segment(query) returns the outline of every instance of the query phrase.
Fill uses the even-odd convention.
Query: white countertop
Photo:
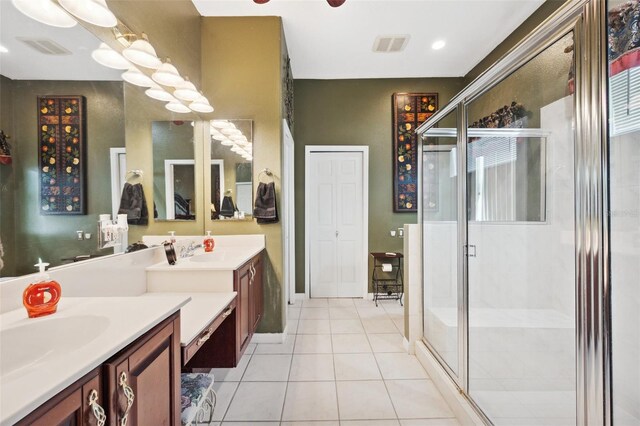
[[[236,296],[238,292],[182,293],[173,293],[157,292],[155,293],[147,293],[141,296],[144,299],[168,297],[189,297],[191,300],[181,308],[180,331],[181,345],[186,346],[202,332],[209,323],[222,313],[224,309]]]
[[[58,312],[49,316],[33,319],[27,318],[26,309],[19,309],[0,315],[0,425],[10,425],[16,422],[120,351],[190,301],[189,296],[183,294],[163,297],[121,297],[63,298],[58,306]]]
[[[245,246],[238,246],[216,247],[212,253],[205,253],[203,249],[197,249],[192,257],[183,258],[179,258],[175,265],[171,265],[166,262],[162,262],[146,268],[147,273],[156,271],[163,272],[175,272],[189,270],[236,270],[245,263],[264,249],[264,245],[249,245]]]

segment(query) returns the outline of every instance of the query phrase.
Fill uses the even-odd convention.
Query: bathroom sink
[[[65,317],[54,316],[34,319],[26,319],[0,332],[0,377],[4,379],[19,373],[27,368],[32,368],[42,361],[54,357],[63,356],[88,344],[99,337],[109,327],[109,318],[95,315],[81,315]]]

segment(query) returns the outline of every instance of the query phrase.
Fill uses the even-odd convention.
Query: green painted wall
[[[391,237],[389,231],[402,227],[406,223],[416,223],[417,213],[393,213],[392,200],[392,93],[397,92],[438,92],[440,106],[444,104],[463,88],[463,80],[459,78],[440,78],[436,79],[372,79],[350,80],[296,80],[294,85],[295,119],[294,139],[295,143],[296,251],[296,292],[304,293],[304,259],[305,235],[304,231],[305,145],[369,145],[369,251],[403,251],[403,239]]]
[[[546,0],[538,9],[517,28],[501,43],[465,75],[464,80],[466,85],[470,83],[483,72],[496,62],[518,43],[530,33],[568,0]]]
[[[5,245],[6,259],[16,265],[13,271],[2,271],[2,275],[21,275],[35,271],[33,265],[41,257],[53,266],[61,263],[61,258],[97,252],[96,230],[99,213],[111,213],[109,147],[124,147],[124,123],[122,82],[48,81],[12,81],[13,148],[13,162],[11,166],[15,180],[13,205],[2,203],[2,213],[13,209],[15,216],[15,241],[11,248]],[[37,95],[84,95],[87,101],[86,127],[87,131],[86,151],[87,161],[87,216],[40,216],[39,199]],[[92,240],[76,241],[76,229],[92,233]]]
[[[15,275],[15,217],[13,208],[15,201],[15,164],[10,165],[0,165],[0,239],[3,244],[5,254],[3,258],[4,265],[0,270],[0,276],[11,276]],[[13,81],[5,77],[0,75],[0,128],[4,131],[7,136],[12,137],[8,141],[12,147],[15,141],[14,134],[14,126],[12,100],[13,102]],[[14,156],[16,151],[11,151]]]
[[[281,207],[280,187],[282,172],[281,152],[282,148],[282,61],[286,54],[282,31],[282,23],[280,17],[240,17],[214,18],[202,18],[202,83],[205,94],[210,97],[216,110],[211,118],[228,119],[252,119],[254,146],[253,181],[255,189],[259,172],[266,167],[275,173],[277,200]],[[283,270],[282,224],[259,225],[254,221],[215,221],[205,220],[206,229],[211,229],[214,234],[266,234],[265,278],[265,314],[257,332],[274,333],[283,332]]]

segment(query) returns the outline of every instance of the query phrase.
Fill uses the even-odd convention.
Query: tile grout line
[[[365,329],[365,335],[368,342],[371,347],[373,356],[377,367],[388,397],[394,411],[395,416],[395,420],[400,424],[400,419],[395,405],[391,396],[385,379],[380,368],[378,361],[370,341],[368,332],[367,334]],[[389,316],[383,305],[382,308],[385,313],[385,315]],[[358,315],[360,315],[359,313],[358,311]],[[395,322],[394,325],[395,327]]]
[[[237,385],[235,390],[229,401],[229,403],[223,415],[220,420],[220,424],[224,424],[223,423],[226,417],[234,399],[242,383],[242,379],[247,370],[252,357],[257,349],[257,343],[256,346],[251,354],[249,354],[249,359],[247,363],[247,365],[240,378]]]
[[[284,395],[281,412],[279,423],[281,424],[284,420],[283,419],[285,405],[286,403],[288,390],[292,367],[294,353],[295,349],[295,345],[297,340],[297,327],[296,329],[296,333],[294,339],[289,368],[289,372],[288,372]],[[298,323],[300,319],[301,318],[298,318]]]

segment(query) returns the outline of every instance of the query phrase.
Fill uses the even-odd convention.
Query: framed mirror
[[[208,202],[210,206],[210,219],[218,221],[229,220],[251,220],[253,208],[253,184],[252,179],[253,147],[252,120],[246,119],[230,119],[228,120],[213,120],[209,122],[210,140],[210,190]]]
[[[195,153],[194,146],[194,121],[152,121],[153,182],[154,217],[157,221],[166,220],[196,220],[196,214]]]

